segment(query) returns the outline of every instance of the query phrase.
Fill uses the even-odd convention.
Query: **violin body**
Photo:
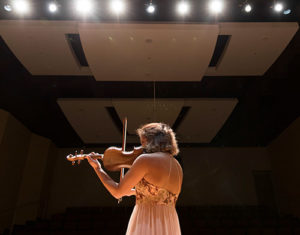
[[[130,168],[136,158],[143,153],[143,148],[141,147],[136,147],[131,151],[130,152],[122,151],[122,148],[112,147],[108,147],[105,151],[102,158],[102,161],[105,168],[110,171],[118,171],[122,168]]]

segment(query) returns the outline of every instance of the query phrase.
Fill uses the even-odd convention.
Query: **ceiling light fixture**
[[[151,1],[147,8],[147,12],[151,14],[153,14],[155,11],[155,7],[152,3]]]
[[[189,4],[187,2],[183,1],[181,2],[179,2],[177,6],[177,12],[181,15],[185,15],[189,12],[190,8]]]
[[[114,13],[119,14],[123,13],[125,10],[125,5],[123,1],[121,0],[113,0],[111,3],[111,9]]]
[[[291,13],[291,9],[288,9],[284,11],[283,14],[286,15],[290,14]]]
[[[76,3],[76,10],[82,14],[86,14],[91,12],[93,8],[92,2],[89,0],[77,0]]]
[[[224,7],[224,5],[222,1],[220,0],[214,0],[210,2],[209,7],[210,11],[213,13],[217,14],[221,13]]]
[[[246,13],[247,12],[248,13],[252,11],[252,8],[250,4],[247,4],[244,9]]]
[[[13,8],[17,13],[21,14],[25,14],[29,12],[29,3],[27,1],[23,0],[15,0],[13,3]]]
[[[12,11],[12,8],[10,4],[5,4],[4,7],[5,10],[9,12]]]
[[[277,12],[281,12],[283,9],[283,4],[281,3],[276,3],[274,7],[274,10]]]
[[[56,12],[58,8],[56,3],[54,2],[50,3],[49,2],[48,8],[51,13],[55,13]]]

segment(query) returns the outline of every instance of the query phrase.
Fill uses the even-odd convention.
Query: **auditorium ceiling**
[[[245,18],[237,11],[215,20],[192,15],[184,21],[172,18],[172,14],[166,10],[169,2],[161,3],[161,10],[157,16],[151,18],[138,11],[118,23],[111,16],[103,14],[96,19],[80,20],[69,14],[61,15],[54,19],[42,12],[22,20],[4,13],[0,18],[0,108],[9,112],[34,133],[49,138],[59,147],[94,147],[120,144],[122,137],[122,119],[128,116],[128,143],[133,145],[139,142],[134,131],[142,124],[153,121],[167,122],[176,132],[180,146],[242,147],[257,146],[266,146],[274,139],[300,115],[300,35],[298,21],[300,14],[296,2],[289,1],[293,13],[285,17],[263,15],[261,8],[253,16]],[[137,6],[138,1],[133,1],[133,5]]]

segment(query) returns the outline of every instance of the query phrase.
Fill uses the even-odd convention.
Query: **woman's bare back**
[[[163,188],[174,194],[179,194],[181,190],[182,178],[182,169],[180,165],[176,159],[170,154],[161,152],[147,154],[151,160],[148,166],[148,173],[144,177],[148,182],[158,187]]]

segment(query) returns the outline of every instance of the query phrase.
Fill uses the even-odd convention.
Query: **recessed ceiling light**
[[[288,9],[284,11],[283,14],[287,15],[291,13],[291,9]]]
[[[125,9],[125,5],[123,1],[121,0],[113,0],[111,3],[111,9],[114,13],[119,14],[123,13]]]
[[[222,12],[224,6],[222,1],[220,0],[212,0],[214,1],[210,2],[209,8],[211,12],[215,13],[217,14]]]
[[[151,14],[155,12],[155,8],[151,2],[147,8],[147,12]]]
[[[9,12],[12,11],[12,8],[10,4],[6,4],[5,6],[4,4],[4,9]]]
[[[184,1],[180,2],[179,2],[177,6],[177,11],[180,15],[184,15],[188,13],[190,9],[190,7],[188,3]]]
[[[275,4],[274,10],[277,12],[281,12],[283,9],[283,5],[280,3],[276,3],[278,4]]]
[[[246,9],[244,10],[248,13],[251,12],[252,8],[250,4],[247,4],[244,9]]]
[[[57,5],[54,3],[50,3],[48,7],[49,11],[53,13],[57,11]]]
[[[29,5],[27,1],[23,0],[17,0],[13,2],[13,9],[16,10],[17,13],[24,14],[29,12]]]

